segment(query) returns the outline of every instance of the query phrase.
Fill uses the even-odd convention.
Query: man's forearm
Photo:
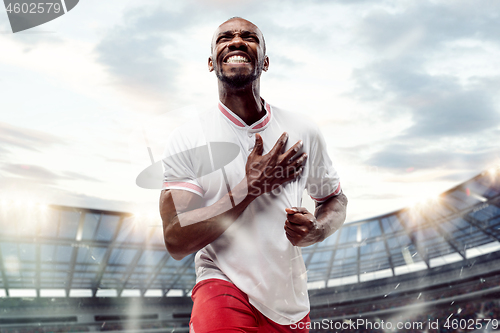
[[[322,235],[319,241],[322,241],[331,235],[339,229],[343,224],[346,218],[347,197],[342,193],[329,199],[321,204],[317,205],[315,212],[315,216],[318,223],[318,227],[322,230]]]
[[[284,228],[287,237],[294,246],[306,247],[322,241],[332,234],[341,227],[345,220],[346,214],[347,198],[342,193],[337,196],[330,198],[321,204],[317,205],[314,215],[303,207],[298,207],[286,208],[287,217]]]
[[[240,183],[233,190],[211,206],[196,209],[169,216],[161,216],[169,222],[164,224],[164,235],[167,248],[173,258],[179,260],[186,256],[199,250],[215,240],[237,219],[246,208],[255,198],[247,194],[246,187],[246,178]],[[172,194],[169,193],[162,197],[160,204],[160,210],[163,206],[172,205]],[[230,195],[232,195],[234,201],[239,203],[232,207]]]

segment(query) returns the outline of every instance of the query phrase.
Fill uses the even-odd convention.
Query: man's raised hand
[[[301,172],[307,158],[307,154],[303,153],[299,157],[294,158],[303,145],[302,141],[298,141],[289,149],[285,152],[283,152],[288,139],[288,135],[285,131],[280,137],[272,149],[267,154],[263,155],[263,141],[260,135],[256,134],[256,140],[254,148],[248,157],[246,168],[246,173],[249,195],[257,197],[264,193],[271,191],[283,184],[298,177]]]

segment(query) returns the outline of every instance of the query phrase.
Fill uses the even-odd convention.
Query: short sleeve
[[[319,130],[316,130],[314,135],[309,158],[309,169],[306,186],[308,193],[312,199],[319,203],[326,201],[328,199],[341,193],[341,189],[339,177],[331,162],[327,152],[325,140]]]
[[[164,174],[162,190],[169,189],[177,189],[189,191],[203,197],[204,193],[202,186],[199,183],[193,165],[192,157],[193,153],[193,147],[187,138],[179,131],[174,131],[169,137],[163,156],[163,164]]]

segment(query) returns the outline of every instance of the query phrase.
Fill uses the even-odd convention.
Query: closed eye
[[[216,41],[216,43],[230,41],[232,37],[226,36],[223,36],[219,37]]]
[[[256,42],[258,43],[260,41],[255,37],[253,36],[250,36],[242,38],[245,40]]]

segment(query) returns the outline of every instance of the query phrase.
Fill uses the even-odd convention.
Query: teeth
[[[245,63],[249,62],[249,60],[243,56],[235,55],[236,56],[231,56],[228,60],[227,58],[227,63]]]

